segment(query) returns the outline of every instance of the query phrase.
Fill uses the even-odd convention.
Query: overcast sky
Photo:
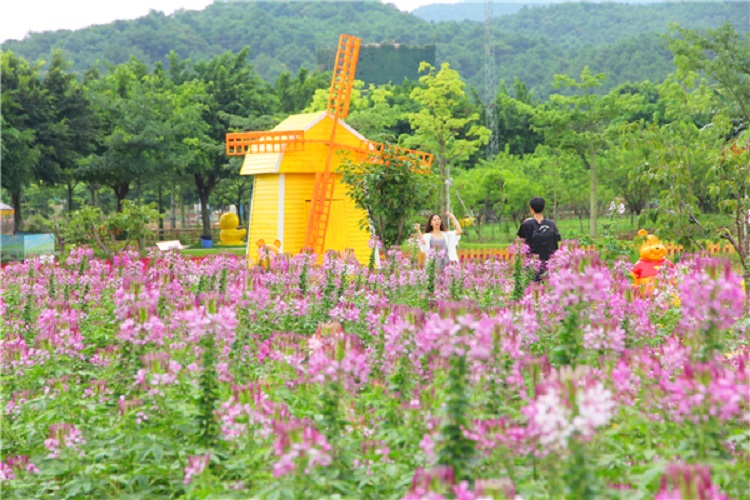
[[[21,39],[31,31],[38,32],[50,30],[67,29],[75,30],[94,24],[104,24],[120,19],[132,19],[146,15],[151,10],[157,10],[169,14],[179,9],[200,10],[211,4],[213,0],[0,0],[0,41],[11,39]],[[386,0],[405,11],[410,11],[420,6],[435,3],[455,3],[460,0]]]

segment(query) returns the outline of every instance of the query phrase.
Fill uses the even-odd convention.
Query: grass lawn
[[[225,253],[230,253],[234,255],[242,256],[245,255],[246,250],[246,246],[215,246],[211,248],[201,248],[199,244],[195,248],[191,247],[180,251],[182,255],[189,256],[202,256]]]

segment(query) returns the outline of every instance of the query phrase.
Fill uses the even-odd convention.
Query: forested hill
[[[484,25],[472,21],[450,22],[429,22],[379,2],[249,2],[215,3],[201,11],[181,11],[169,16],[156,12],[132,21],[121,21],[74,31],[45,32],[31,35],[21,41],[8,41],[1,46],[29,60],[50,59],[50,51],[60,48],[77,70],[83,72],[99,61],[123,63],[133,56],[149,64],[160,61],[173,49],[180,58],[203,59],[229,50],[235,51],[251,46],[254,67],[270,83],[284,71],[296,73],[300,67],[315,68],[316,50],[335,47],[339,33],[356,34],[366,42],[391,42],[422,45],[432,43],[437,44],[437,62],[447,61],[471,83],[480,88],[483,81]],[[510,82],[517,76],[540,98],[551,92],[554,73],[577,76],[585,65],[606,74],[608,88],[626,81],[661,80],[673,70],[671,56],[664,46],[663,35],[668,34],[670,22],[701,31],[731,21],[739,32],[747,32],[750,18],[746,2],[671,2],[645,5],[570,3],[538,7],[525,7],[515,14],[498,18],[494,20],[498,78]]]
[[[443,21],[460,21],[465,20],[484,21],[486,16],[486,3],[478,0],[460,0],[456,3],[440,3],[424,5],[413,10],[412,14],[425,20],[438,22]],[[577,0],[493,0],[493,17],[499,17],[516,13],[525,7],[537,7],[562,3],[569,3]],[[589,3],[609,3],[646,4],[661,3],[675,0],[585,0]],[[748,0],[729,0],[737,2],[745,2]]]

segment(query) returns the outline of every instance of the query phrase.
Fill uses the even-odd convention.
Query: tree
[[[507,148],[510,153],[520,155],[531,154],[543,140],[543,136],[533,128],[534,106],[532,94],[527,90],[526,85],[517,78],[514,79],[514,97],[510,95],[503,81],[501,85],[501,91],[497,94],[496,103],[498,114],[498,120],[499,138],[501,149]]]
[[[172,129],[172,99],[163,89],[163,79],[158,75],[149,75],[146,66],[133,57],[129,63],[117,66],[105,77],[89,82],[89,89],[93,105],[102,123],[100,144],[96,152],[81,162],[80,175],[85,180],[111,187],[117,199],[117,212],[121,211],[123,202],[134,182],[140,190],[141,183],[160,171],[169,160],[174,137]]]
[[[35,170],[42,154],[38,141],[38,128],[49,120],[48,105],[45,92],[38,77],[39,65],[32,66],[25,60],[8,51],[0,54],[0,84],[2,88],[1,104],[2,148],[2,174],[1,179],[2,187],[9,192],[14,210],[15,230],[23,230],[23,214],[21,204],[21,196],[25,187],[34,180]]]
[[[710,183],[709,189],[714,197],[719,200],[718,206],[720,210],[729,220],[726,226],[718,228],[720,236],[730,242],[737,252],[744,269],[746,295],[750,298],[750,133],[744,133],[743,137],[730,141],[723,150],[719,151],[715,155],[707,178]],[[725,129],[731,127],[725,117]]]
[[[601,96],[593,92],[596,88],[601,87],[605,80],[605,74],[592,74],[588,66],[582,71],[579,82],[565,75],[555,75],[557,88],[569,88],[579,93],[572,95],[555,94],[551,96],[549,105],[541,109],[537,115],[537,126],[543,131],[548,144],[574,152],[588,170],[590,179],[589,192],[590,233],[593,238],[597,235],[598,201],[597,196],[598,173],[597,168],[597,158],[600,152],[607,147],[606,133],[611,121],[629,104],[640,100],[640,96],[615,92]]]
[[[727,21],[721,28],[707,31],[706,35],[674,25],[673,32],[676,36],[670,40],[669,47],[675,57],[675,64],[683,71],[702,71],[716,83],[711,86],[721,97],[722,104],[729,109],[732,116],[740,118],[746,127],[750,125],[750,40],[747,33],[743,35],[737,32],[733,24]]]
[[[386,146],[378,159],[371,158],[359,163],[345,161],[337,170],[342,176],[342,182],[348,186],[348,193],[357,207],[365,211],[368,217],[359,222],[362,228],[369,228],[371,223],[375,232],[386,248],[402,242],[408,231],[408,220],[424,207],[434,187],[430,177],[420,170],[420,164],[415,158],[402,156],[390,146]]]
[[[419,111],[407,115],[415,134],[404,139],[404,144],[408,147],[418,148],[434,154],[434,163],[438,168],[443,185],[441,201],[441,213],[450,210],[450,172],[453,165],[468,158],[489,140],[490,131],[484,126],[475,124],[479,121],[479,113],[470,111],[464,89],[465,85],[457,71],[451,69],[449,64],[443,63],[439,72],[430,64],[422,62],[420,66],[420,72],[427,72],[419,80],[420,85],[412,90],[410,97],[422,107]]]
[[[197,80],[204,83],[208,96],[202,118],[207,124],[206,141],[194,141],[195,148],[200,151],[184,168],[185,173],[192,175],[201,205],[201,215],[204,234],[211,234],[211,226],[208,205],[210,195],[220,180],[231,175],[224,166],[228,163],[224,147],[226,133],[248,125],[248,118],[259,124],[266,124],[269,115],[278,108],[278,103],[272,89],[261,80],[248,61],[249,49],[246,48],[237,53],[227,52],[208,61],[199,61],[193,68]],[[265,122],[258,121],[265,118]]]
[[[317,72],[309,73],[307,69],[301,68],[296,78],[292,80],[288,72],[282,73],[276,81],[275,88],[276,95],[280,105],[280,111],[287,114],[300,113],[311,101],[314,94],[318,89],[324,89],[327,93],[330,83],[331,76],[329,72]]]
[[[642,127],[638,132],[639,142],[650,150],[650,161],[646,164],[636,166],[637,181],[653,186],[658,193],[658,205],[649,214],[653,221],[658,223],[667,235],[688,248],[702,248],[701,239],[711,236],[700,223],[702,208],[710,205],[711,197],[708,187],[707,177],[713,152],[722,148],[726,129],[719,129],[724,125],[706,124],[708,110],[719,110],[716,97],[704,83],[698,83],[698,74],[690,73],[682,77],[672,76],[659,86],[659,91],[666,104],[665,108],[667,123],[660,126],[654,123]]]
[[[237,214],[241,225],[246,221],[249,215],[246,210],[243,209],[252,197],[254,182],[253,176],[241,175],[237,175],[241,167],[242,157],[232,157],[225,166],[227,170],[227,177],[220,182],[216,188],[214,197],[220,205],[236,205],[238,212]]]
[[[40,128],[39,141],[42,153],[37,171],[37,180],[49,184],[65,184],[67,188],[67,207],[69,213],[72,209],[74,188],[77,182],[76,173],[78,161],[94,151],[97,120],[81,85],[73,74],[66,72],[70,66],[69,61],[65,60],[60,50],[54,50],[48,71],[42,84],[46,92],[49,108],[49,120]]]

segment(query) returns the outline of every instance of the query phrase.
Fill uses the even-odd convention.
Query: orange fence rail
[[[483,249],[458,249],[457,252],[460,261],[478,261],[495,259],[510,260],[513,254],[506,248],[485,248]],[[735,252],[734,246],[728,243],[723,244],[710,244],[706,245],[706,251],[711,255],[730,254]],[[666,247],[668,256],[673,256],[684,251],[683,245],[667,244]],[[419,253],[417,258],[420,265],[424,264],[425,254]],[[596,246],[584,246],[583,249],[589,251],[594,251]]]

